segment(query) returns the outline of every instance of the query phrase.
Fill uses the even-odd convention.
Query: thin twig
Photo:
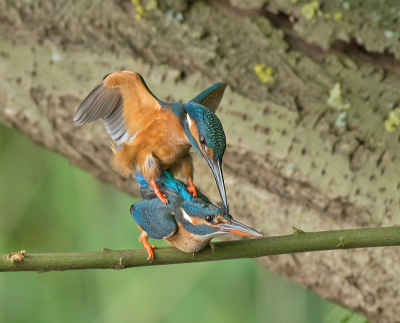
[[[104,248],[100,251],[68,253],[24,253],[24,257],[20,262],[10,260],[8,255],[0,255],[0,271],[35,271],[39,272],[84,269],[121,269],[133,267],[200,262],[244,258],[253,258],[272,255],[295,253],[314,251],[391,246],[400,246],[400,227],[389,227],[385,228],[377,228],[331,231],[309,233],[298,230],[291,235],[244,240],[213,243],[214,248],[207,247],[198,253],[195,258],[191,253],[185,253],[173,247],[163,247],[155,249],[155,258],[152,262],[147,259],[147,253],[144,249],[132,250],[111,250]]]

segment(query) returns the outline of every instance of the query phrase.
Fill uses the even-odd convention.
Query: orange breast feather
[[[178,118],[168,110],[165,112],[161,112],[159,118],[152,123],[145,129],[139,132],[136,137],[132,140],[122,144],[120,149],[114,151],[114,155],[112,161],[113,168],[126,176],[133,171],[133,163],[141,173],[147,178],[157,178],[161,169],[167,169],[177,164],[180,164],[182,160],[188,153],[191,146],[182,127],[180,126]],[[146,169],[146,161],[149,155],[154,156],[158,163],[157,169]]]
[[[176,232],[171,236],[163,239],[173,246],[185,252],[196,252],[202,249],[208,244],[211,239],[207,238],[205,239],[200,236],[197,236],[189,232],[184,228],[180,222],[178,222],[178,228]]]
[[[155,154],[162,164],[163,169],[169,168],[173,164],[180,163],[183,157],[188,154],[189,150],[191,146],[183,129],[180,124],[179,119],[170,109],[165,112],[165,123],[162,125],[160,125],[158,143],[156,149],[154,149]]]

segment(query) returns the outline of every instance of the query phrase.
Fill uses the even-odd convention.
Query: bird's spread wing
[[[221,82],[214,84],[202,92],[190,101],[190,102],[194,102],[202,105],[206,107],[210,110],[215,113],[218,108],[219,105],[224,93],[227,83]]]
[[[157,99],[148,88],[140,74],[133,72],[123,71],[111,73],[104,77],[103,81],[94,88],[84,100],[75,114],[74,121],[80,125],[102,118],[108,132],[117,143],[126,141],[133,137],[140,131],[147,127],[156,119],[161,112],[161,106],[163,102]]]
[[[174,206],[170,205],[164,205],[158,198],[154,198],[150,200],[143,200],[132,205],[131,208],[131,213],[133,217],[139,226],[153,239],[162,239],[171,236],[177,229],[177,225],[173,217]]]

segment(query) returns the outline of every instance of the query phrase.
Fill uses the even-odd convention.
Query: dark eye
[[[214,216],[207,215],[205,218],[206,221],[208,222],[212,222],[214,218]]]
[[[201,135],[200,138],[200,142],[205,145],[206,144],[204,135]]]

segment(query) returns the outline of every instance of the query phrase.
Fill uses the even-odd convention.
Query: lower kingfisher
[[[114,141],[111,148],[114,154],[111,159],[111,166],[125,176],[135,171],[139,171],[149,182],[157,196],[164,204],[168,203],[167,197],[161,193],[155,181],[160,175],[162,170],[170,170],[175,174],[179,173],[188,183],[187,189],[195,198],[197,194],[196,188],[193,184],[193,162],[189,151],[192,146],[207,162],[213,173],[224,205],[228,207],[222,170],[222,158],[226,148],[226,138],[223,128],[219,119],[215,114],[224,93],[227,84],[219,82],[209,87],[187,103],[171,102],[167,103],[160,100],[149,90],[144,80],[140,74],[128,71],[108,73],[103,79],[87,96],[78,108],[74,117],[74,122],[80,125],[102,118],[108,132]]]
[[[136,177],[141,187],[141,194],[144,200],[134,203],[131,207],[130,211],[141,232],[139,239],[144,245],[148,253],[149,259],[154,259],[153,249],[156,247],[150,245],[147,240],[149,237],[153,239],[163,239],[173,246],[185,252],[192,253],[199,251],[203,248],[215,237],[229,233],[233,233],[258,237],[262,235],[256,231],[234,220],[223,204],[216,206],[211,203],[208,198],[198,190],[198,197],[193,197],[186,191],[184,183],[175,179],[171,172],[165,170],[157,180],[159,188],[168,198],[170,204],[164,205],[156,196],[154,190],[142,174],[136,173]]]

